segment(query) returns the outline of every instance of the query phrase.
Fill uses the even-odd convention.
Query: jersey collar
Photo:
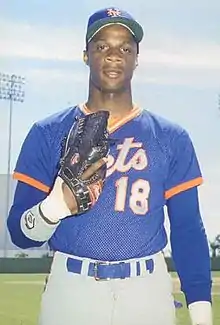
[[[136,105],[135,105],[131,111],[122,118],[118,119],[119,118],[111,118],[110,116],[108,123],[108,129],[109,133],[112,133],[125,124],[136,117],[141,114],[142,110],[141,108]],[[80,104],[79,107],[82,112],[86,115],[93,113],[87,108],[85,104]]]

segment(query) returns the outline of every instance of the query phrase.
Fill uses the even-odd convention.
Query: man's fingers
[[[99,160],[93,164],[89,167],[88,168],[83,174],[82,176],[82,180],[85,180],[89,178],[97,171],[105,164],[107,160],[106,158],[103,158]]]

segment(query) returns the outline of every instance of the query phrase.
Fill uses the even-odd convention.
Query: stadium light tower
[[[12,131],[12,125],[13,103],[16,102],[23,102],[25,94],[23,87],[25,83],[25,78],[14,74],[10,75],[8,74],[0,73],[0,99],[9,101],[9,119],[8,142],[8,152],[7,171],[7,175],[6,198],[6,207],[5,224],[9,210],[10,198],[10,179],[11,169],[10,171],[11,165],[11,153]],[[5,227],[4,247],[3,251],[4,253],[4,257],[6,257],[7,245],[7,228]]]

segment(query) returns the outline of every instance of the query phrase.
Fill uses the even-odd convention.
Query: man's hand
[[[60,160],[60,168],[53,188],[51,192],[48,196],[39,206],[40,213],[43,219],[49,223],[56,224],[62,219],[68,216],[84,213],[90,209],[97,201],[102,191],[105,180],[107,168],[106,163],[109,150],[109,145],[107,127],[109,112],[105,111],[99,111],[96,113],[90,114],[75,120],[63,145],[63,149]]]
[[[55,224],[68,216],[72,215],[76,215],[78,212],[78,206],[75,197],[67,184],[65,184],[63,180],[58,176],[56,179],[54,186],[52,190],[45,200],[42,201],[40,205],[41,216],[47,223],[51,224]],[[87,179],[99,170],[102,166],[106,164],[106,158],[103,158],[93,164],[83,173],[82,178]]]
[[[107,127],[109,112],[105,111],[98,111],[98,112],[86,115],[77,119],[70,130],[68,135],[63,144],[63,149],[60,161],[60,168],[58,175],[68,187],[72,193],[74,200],[71,200],[69,193],[65,185],[63,189],[65,197],[65,201],[70,211],[79,214],[84,213],[90,209],[97,201],[102,190],[105,180],[107,168],[105,163],[105,159],[109,152],[109,143]],[[75,201],[77,204],[77,210],[75,206]]]
[[[76,213],[77,215],[78,209],[77,203],[75,197],[70,189],[67,185],[67,184],[63,182],[62,184],[62,188],[63,192],[64,200],[68,208],[74,216]],[[106,158],[103,158],[98,161],[90,166],[83,174],[82,177],[83,180],[89,179],[93,175],[106,163]]]
[[[191,303],[188,307],[192,325],[213,325],[212,308],[212,306],[210,302],[206,301],[196,301],[198,302]]]

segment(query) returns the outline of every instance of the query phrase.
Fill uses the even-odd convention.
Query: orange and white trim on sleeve
[[[50,187],[35,179],[24,174],[16,172],[14,172],[13,175],[13,179],[17,180],[32,186],[44,192],[49,193],[50,189]]]
[[[194,187],[197,186],[201,185],[203,182],[203,178],[201,177],[196,178],[191,180],[178,185],[170,189],[165,192],[165,198],[168,199],[175,195],[180,193],[184,191]]]

